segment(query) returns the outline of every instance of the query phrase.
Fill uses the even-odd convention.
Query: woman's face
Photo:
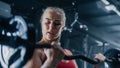
[[[41,19],[42,30],[43,38],[49,40],[54,40],[60,37],[62,31],[64,26],[63,19],[62,15],[59,13],[53,10],[48,10],[43,14],[42,21]]]

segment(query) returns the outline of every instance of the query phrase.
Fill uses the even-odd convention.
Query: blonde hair
[[[59,13],[61,16],[62,14],[63,20],[64,26],[66,21],[66,16],[64,10],[60,8],[56,7],[47,7],[44,11],[41,17],[40,21],[42,21],[43,15],[44,15],[46,11],[51,10],[52,10]]]

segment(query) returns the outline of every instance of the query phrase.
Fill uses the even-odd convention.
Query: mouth
[[[55,35],[51,32],[46,32],[50,35]]]

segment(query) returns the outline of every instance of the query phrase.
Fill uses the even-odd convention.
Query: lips
[[[47,32],[48,34],[53,35],[55,35],[51,32]]]

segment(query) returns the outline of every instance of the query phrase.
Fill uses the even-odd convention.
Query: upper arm
[[[25,68],[40,68],[42,65],[43,54],[41,50],[39,49],[40,50],[36,49],[35,49],[32,57],[27,63],[24,67]]]

